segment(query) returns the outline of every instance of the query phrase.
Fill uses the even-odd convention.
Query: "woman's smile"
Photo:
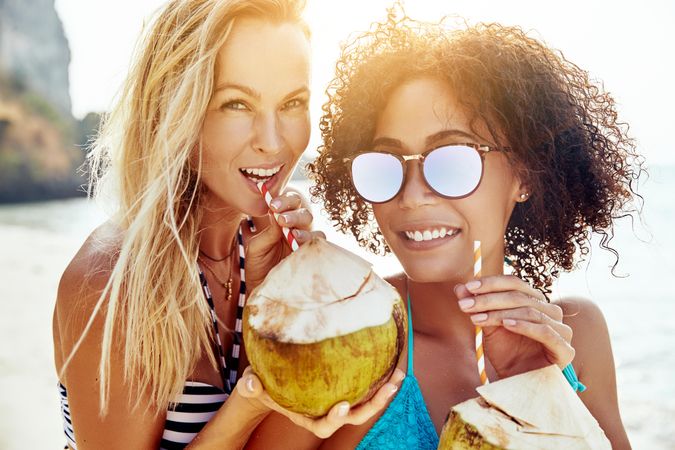
[[[415,223],[407,223],[398,226],[402,231],[397,232],[395,235],[406,249],[415,251],[435,249],[439,247],[454,243],[461,233],[461,228],[452,225],[429,222],[428,223],[419,222]]]

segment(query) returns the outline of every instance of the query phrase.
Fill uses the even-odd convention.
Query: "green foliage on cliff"
[[[63,114],[43,97],[27,88],[18,78],[0,75],[0,202],[14,202],[40,200],[84,195],[80,186],[86,183],[78,170],[84,162],[85,146],[90,136],[94,135],[98,127],[99,115],[94,113],[87,115],[82,121],[78,121],[71,116]]]

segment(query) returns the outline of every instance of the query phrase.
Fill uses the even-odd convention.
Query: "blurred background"
[[[0,389],[0,449],[61,448],[64,444],[52,357],[51,316],[60,275],[89,232],[106,218],[103,208],[86,199],[80,186],[86,182],[77,168],[83,163],[86,143],[98,125],[100,114],[108,110],[127,71],[132,51],[145,22],[163,2],[159,0],[0,0]],[[621,413],[634,449],[675,449],[675,319],[675,305],[671,278],[675,266],[669,256],[675,249],[672,224],[675,219],[675,145],[672,138],[675,97],[671,76],[675,71],[675,3],[668,1],[623,2],[574,0],[554,3],[536,2],[408,0],[406,10],[413,18],[435,20],[445,14],[459,15],[470,22],[495,21],[524,28],[531,35],[563,51],[566,57],[591,73],[617,100],[620,115],[630,126],[651,175],[639,188],[645,199],[641,220],[618,222],[614,244],[621,255],[615,278],[609,271],[614,259],[595,242],[591,256],[571,274],[564,274],[555,286],[556,292],[586,295],[601,305],[609,325],[616,362]],[[345,0],[338,2],[309,0],[306,16],[313,30],[313,136],[304,159],[312,159],[320,137],[317,126],[325,87],[332,73],[340,45],[352,32],[367,29],[372,21],[383,19],[392,0]],[[371,260],[382,275],[399,269],[395,260],[366,254],[348,237],[329,232],[329,238]],[[318,228],[331,230],[318,205],[315,209]],[[308,183],[299,172],[293,183],[306,190]]]

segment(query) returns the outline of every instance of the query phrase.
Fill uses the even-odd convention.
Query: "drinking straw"
[[[272,210],[270,205],[271,203],[272,197],[264,182],[258,182],[257,186],[263,197],[268,206],[272,212],[274,216],[278,224],[279,222],[279,214],[278,214]],[[297,242],[290,229],[282,225],[282,232],[292,250],[295,251],[299,248],[299,244]]]
[[[483,339],[483,334],[482,327],[476,325],[475,330],[475,337],[476,355],[478,370],[482,385],[490,384],[485,369]],[[482,270],[481,241],[474,241],[474,278],[477,279],[481,276]]]

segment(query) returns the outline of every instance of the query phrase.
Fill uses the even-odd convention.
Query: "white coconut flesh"
[[[463,402],[452,408],[453,418],[471,426],[484,440],[497,448],[510,449],[607,449],[611,449],[611,445],[595,419],[586,408],[577,395],[570,387],[557,366],[550,366],[477,387],[480,397]],[[438,448],[448,448],[447,436],[441,436],[442,445]],[[446,424],[446,428],[459,429]]]
[[[315,238],[290,255],[270,272],[264,281],[252,294],[247,303],[250,311],[247,324],[260,335],[274,338],[278,342],[306,344],[353,333],[365,328],[383,325],[392,319],[394,305],[401,300],[397,290],[373,273],[371,265],[361,258],[321,238]]]

